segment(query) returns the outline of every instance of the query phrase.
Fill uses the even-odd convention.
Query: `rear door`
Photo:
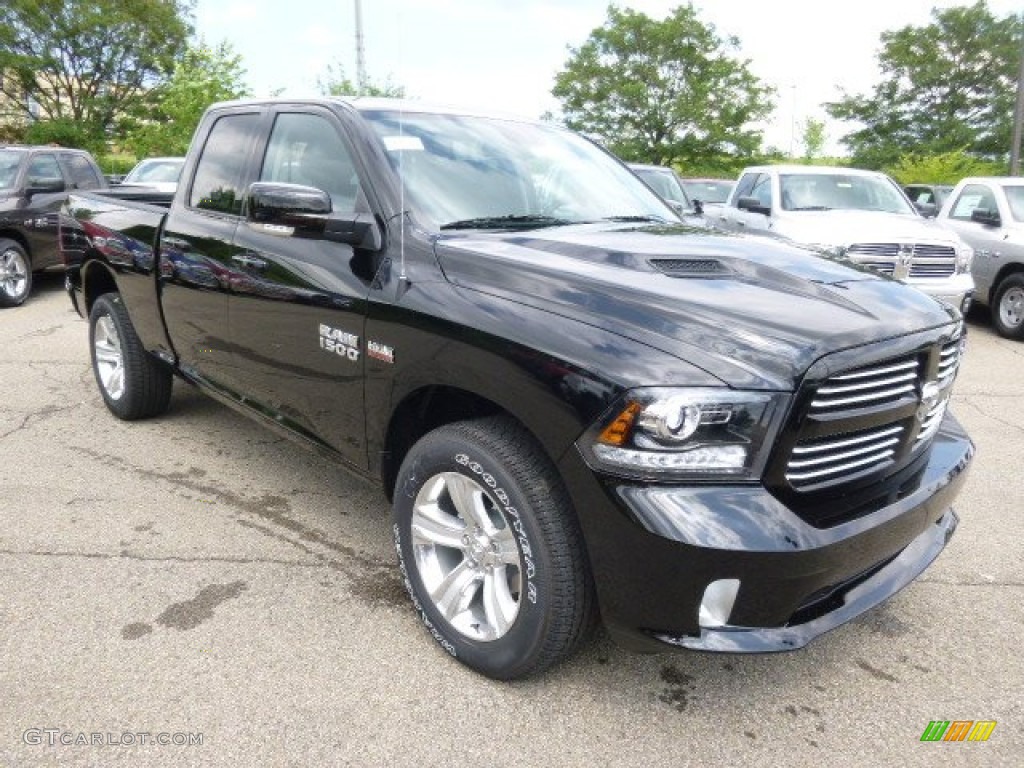
[[[367,256],[350,246],[313,237],[301,237],[253,223],[242,222],[235,235],[234,248],[238,262],[233,268],[245,276],[234,283],[229,310],[233,346],[246,379],[246,393],[256,407],[310,439],[331,446],[358,467],[366,467],[364,396],[364,329],[371,275]],[[258,180],[315,187],[330,194],[333,212],[370,212],[349,140],[337,115],[312,105],[276,107],[268,138],[255,165]]]
[[[235,256],[239,249],[232,242],[241,216],[243,195],[260,125],[266,111],[251,107],[223,111],[202,127],[183,177],[189,181],[178,189],[160,241],[161,304],[168,332],[185,373],[239,398],[247,385],[237,366],[228,332],[228,295],[238,275]]]

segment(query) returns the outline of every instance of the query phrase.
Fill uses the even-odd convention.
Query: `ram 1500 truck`
[[[11,307],[21,305],[30,295],[34,273],[61,266],[57,235],[58,215],[69,190],[101,188],[107,186],[104,177],[90,154],[84,151],[47,146],[15,145],[0,145],[0,307]]]
[[[947,197],[935,219],[939,224],[955,232],[975,249],[972,271],[976,286],[975,298],[979,304],[990,308],[994,328],[1004,337],[1024,341],[1024,179],[1017,177],[972,177],[961,180]]]
[[[941,552],[958,523],[950,504],[965,480],[974,447],[947,407],[963,349],[960,313],[899,282],[785,244],[691,229],[623,164],[592,142],[558,127],[400,102],[327,100],[234,102],[210,107],[197,130],[170,208],[119,200],[116,194],[73,194],[61,221],[71,301],[88,322],[92,363],[101,396],[122,420],[155,416],[167,409],[174,374],[269,426],[379,483],[392,502],[392,529],[399,571],[420,619],[443,650],[482,674],[505,680],[537,672],[571,653],[599,616],[615,640],[637,650],[695,649],[742,652],[793,650],[884,600],[914,579]]]
[[[972,249],[955,234],[922,217],[893,179],[879,172],[826,166],[774,165],[745,168],[725,205],[720,209],[704,211],[710,223],[727,231],[757,233],[836,254],[904,282],[965,312],[969,306],[974,288],[971,272]]]

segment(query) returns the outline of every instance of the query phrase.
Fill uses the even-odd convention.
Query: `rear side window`
[[[257,113],[225,115],[216,121],[208,136],[198,163],[192,185],[189,201],[191,207],[235,215],[241,214],[244,192],[241,188],[244,172],[260,117]]]
[[[62,154],[60,159],[66,174],[70,179],[72,184],[79,189],[90,189],[102,186],[100,177],[91,163],[84,156],[75,154]]]
[[[33,157],[29,165],[27,183],[28,186],[51,183],[64,183],[64,179],[57,161],[55,155],[49,154],[44,154]]]

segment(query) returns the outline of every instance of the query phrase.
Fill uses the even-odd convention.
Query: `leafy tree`
[[[182,155],[186,153],[194,131],[205,109],[214,102],[239,98],[250,94],[240,56],[235,53],[229,43],[223,42],[211,48],[201,40],[190,46],[176,63],[170,79],[150,92],[148,105],[129,124],[126,131],[125,147],[140,157],[158,155]]]
[[[824,121],[811,118],[809,118],[803,123],[801,141],[804,147],[804,159],[808,161],[812,160],[822,153],[824,148],[827,136]]]
[[[48,144],[85,149],[94,154],[102,152],[105,147],[105,138],[102,129],[97,126],[67,118],[59,118],[50,120],[38,120],[26,126],[23,135],[23,139],[26,143],[44,145]]]
[[[692,3],[675,8],[664,21],[657,21],[644,14],[610,5],[605,25],[594,30],[580,48],[571,48],[564,70],[557,74],[552,94],[560,100],[566,126],[599,137],[624,159],[687,166],[710,156],[755,154],[761,146],[761,134],[749,125],[769,114],[771,90],[749,71],[748,63],[732,57],[739,44],[735,37],[721,38],[713,25],[702,23]]]
[[[5,0],[0,6],[0,93],[30,121],[36,118],[82,123],[97,140],[114,122],[116,117],[135,107],[145,96],[146,92],[161,80],[183,48],[190,31],[191,0]]]
[[[394,84],[389,76],[383,84],[374,83],[369,77],[361,92],[357,82],[350,79],[346,76],[344,66],[340,63],[328,65],[327,70],[323,78],[318,78],[317,87],[321,94],[327,96],[361,96],[399,98],[404,98],[406,94],[404,86]]]
[[[1005,164],[1001,162],[985,161],[968,154],[962,148],[948,152],[937,154],[907,153],[901,156],[895,164],[884,170],[901,184],[923,183],[940,184],[955,184],[963,178],[971,176],[985,176],[1000,175],[1005,172]]]
[[[833,118],[858,122],[863,126],[841,139],[851,151],[855,164],[876,169],[896,163],[908,148],[929,156],[965,148],[968,153],[993,160],[1005,157],[1010,145],[1017,73],[1020,60],[1021,21],[1013,15],[997,19],[982,0],[973,5],[932,11],[932,23],[920,27],[910,26],[882,33],[878,62],[882,75],[871,96],[843,94],[842,100],[824,105]]]

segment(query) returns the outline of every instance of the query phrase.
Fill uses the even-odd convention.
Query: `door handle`
[[[238,254],[231,257],[234,262],[240,265],[256,270],[261,271],[267,269],[267,261],[252,254]]]

